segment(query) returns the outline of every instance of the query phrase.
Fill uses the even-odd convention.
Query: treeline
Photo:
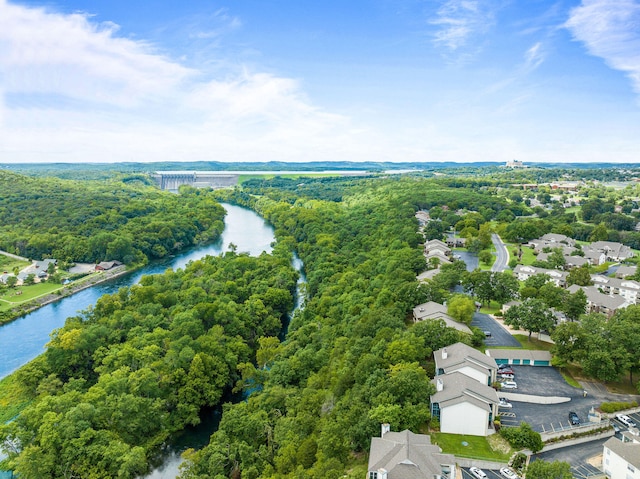
[[[64,327],[55,331],[45,353],[18,371],[17,378],[35,399],[13,422],[0,427],[0,440],[11,449],[8,464],[22,479],[61,478],[133,478],[147,472],[149,459],[172,433],[199,422],[200,408],[218,404],[224,392],[229,391],[240,377],[240,371],[256,361],[255,353],[260,344],[270,345],[281,331],[283,319],[292,308],[297,275],[290,264],[291,254],[276,246],[273,256],[264,254],[257,258],[231,252],[219,257],[207,257],[189,264],[185,269],[142,278],[140,284],[101,298],[96,305],[79,316],[68,319]]]
[[[53,178],[32,178],[4,171],[0,173],[0,249],[32,259],[54,258],[66,262],[97,262],[107,260],[118,260],[127,264],[161,258],[192,245],[217,238],[223,229],[224,210],[214,199],[211,192],[185,188],[177,195],[142,185],[139,181],[70,181]]]
[[[306,477],[327,479],[343,477],[362,478],[366,473],[366,457],[372,436],[378,436],[380,423],[389,422],[394,430],[408,428],[417,431],[430,421],[428,398],[435,391],[429,380],[433,375],[432,351],[458,341],[472,342],[470,336],[447,327],[441,321],[429,321],[408,326],[409,313],[415,305],[431,299],[442,300],[448,292],[434,284],[419,287],[415,276],[425,268],[415,212],[420,206],[435,202],[442,193],[465,200],[459,192],[431,189],[429,181],[410,179],[373,179],[355,181],[343,193],[342,202],[321,199],[323,183],[319,182],[313,197],[289,201],[289,191],[277,191],[269,181],[259,186],[264,196],[257,199],[247,190],[232,193],[224,199],[252,206],[275,226],[279,243],[294,246],[305,264],[309,297],[304,310],[293,319],[286,340],[268,349],[254,368],[243,371],[247,387],[261,386],[246,402],[225,407],[220,426],[207,447],[189,455],[188,466],[180,477],[187,479],[238,477],[253,479]]]

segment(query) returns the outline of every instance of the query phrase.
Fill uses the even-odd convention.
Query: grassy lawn
[[[0,254],[0,274],[4,273],[4,271],[11,273],[15,267],[18,267],[20,270],[26,267],[30,264],[29,262],[17,260],[7,256]]]
[[[20,286],[8,289],[5,294],[0,295],[0,311],[8,310],[18,305],[37,297],[52,293],[52,292],[63,288],[63,286],[59,284],[46,282],[25,286]],[[17,292],[21,292],[21,294],[16,294]]]
[[[596,381],[605,386],[609,392],[621,394],[632,394],[637,395],[638,391],[634,385],[629,382],[629,375],[628,372],[620,376],[619,381],[610,381],[608,382]],[[570,375],[578,380],[594,381],[594,379],[586,376],[583,372],[581,367],[575,364],[570,364],[565,368]],[[638,373],[635,373],[633,377],[634,382],[638,382]]]
[[[431,435],[433,443],[441,447],[444,453],[448,453],[463,457],[501,461],[507,462],[513,452],[511,448],[502,441],[497,438],[490,442],[488,438],[477,436],[462,435],[443,433],[434,433]],[[467,445],[463,446],[464,441]]]
[[[525,245],[522,245],[522,258],[519,264],[527,265],[531,265],[536,259],[533,249]],[[509,252],[510,258],[518,257],[512,253],[515,249],[517,251],[518,246],[515,244],[505,244]]]
[[[15,378],[15,373],[0,380],[0,424],[3,424],[16,416],[31,402],[31,398],[26,394],[22,387]]]
[[[481,313],[493,315],[500,315],[501,309],[501,308],[500,304],[494,301],[491,301],[487,306],[483,305],[480,310]]]

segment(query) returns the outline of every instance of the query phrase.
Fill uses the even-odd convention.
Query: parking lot
[[[484,331],[489,331],[492,335],[484,340],[486,347],[491,348],[499,346],[514,347],[521,347],[521,345],[503,326],[486,314],[482,313],[475,313],[470,326],[474,326]]]
[[[511,396],[512,409],[500,408],[501,423],[505,426],[517,426],[523,421],[529,423],[533,429],[539,432],[562,429],[572,429],[567,413],[573,411],[577,413],[582,423],[586,423],[588,419],[588,413],[591,407],[600,405],[601,400],[592,396],[583,397],[583,390],[570,386],[556,369],[551,367],[512,366],[518,388],[498,392],[499,397],[507,393]],[[539,396],[557,396],[570,398],[570,401],[558,404],[536,404],[517,401],[517,394],[525,394]]]
[[[603,445],[607,438],[576,445],[537,454],[532,456],[531,461],[541,459],[550,462],[559,461],[568,462],[571,466],[571,471],[574,477],[578,479],[586,479],[595,475],[600,475],[603,473],[598,468],[588,462],[588,460],[603,453]]]
[[[501,476],[499,470],[482,469],[485,473],[487,475],[487,479],[506,479]],[[463,479],[478,479],[474,475],[469,472],[468,468],[461,468],[462,475]]]

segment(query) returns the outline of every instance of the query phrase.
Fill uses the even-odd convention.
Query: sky
[[[111,0],[0,1],[0,163],[44,162],[263,161],[324,161],[461,162],[517,160],[531,162],[640,162],[640,0],[326,0],[320,3],[307,0],[166,0],[162,2]]]

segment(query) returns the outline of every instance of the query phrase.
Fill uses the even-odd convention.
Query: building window
[[[628,464],[627,467],[628,470],[633,473],[634,471],[635,473],[635,468],[630,464]]]
[[[432,403],[432,411],[431,413],[433,418],[437,419],[439,422],[440,418],[440,410],[439,403]]]
[[[376,471],[373,471],[369,472],[369,479],[378,479],[378,473]]]

